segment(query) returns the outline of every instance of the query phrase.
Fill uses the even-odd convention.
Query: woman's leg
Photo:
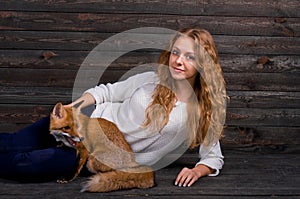
[[[30,152],[20,152],[0,153],[0,157],[1,161],[0,166],[0,177],[17,178],[18,180],[27,179],[34,179],[45,180],[59,178],[63,176],[67,176],[71,174],[74,170],[76,163],[76,150],[72,148],[66,147],[54,147],[45,149],[38,150],[34,150]]]
[[[31,151],[37,149],[42,149],[57,145],[54,138],[49,132],[50,117],[48,116],[25,128],[18,131],[19,132],[11,133],[0,133],[0,153],[7,152],[14,152],[12,151],[18,152]]]

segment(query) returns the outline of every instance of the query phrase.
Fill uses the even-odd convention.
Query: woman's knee
[[[12,161],[12,165],[16,172],[20,176],[44,177],[50,176],[48,177],[55,177],[67,174],[67,173],[72,171],[75,165],[76,161],[76,152],[74,149],[63,147],[54,147],[40,150],[36,150],[29,152],[20,153],[16,154]]]

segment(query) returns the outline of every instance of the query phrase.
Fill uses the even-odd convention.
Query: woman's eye
[[[175,55],[179,55],[180,53],[176,50],[172,50],[172,54]]]
[[[186,58],[188,60],[195,60],[195,57],[191,55],[187,55]]]

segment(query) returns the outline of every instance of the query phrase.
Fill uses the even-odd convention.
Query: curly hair
[[[171,75],[168,67],[171,50],[174,44],[179,37],[186,36],[194,40],[195,44],[194,49],[196,56],[196,68],[198,72],[194,85],[192,85],[194,92],[194,99],[187,102],[187,120],[188,142],[191,149],[205,142],[207,144],[211,143],[220,138],[223,131],[223,125],[225,114],[225,110],[219,108],[212,110],[215,107],[223,107],[224,103],[225,89],[221,86],[225,84],[218,58],[217,50],[211,34],[207,31],[203,29],[193,28],[190,28],[179,31],[170,42],[168,47],[161,54],[158,61],[159,65],[157,72],[161,83],[157,85],[152,96],[153,100],[146,109],[146,119],[143,125],[145,127],[150,127],[154,130],[161,131],[164,126],[168,123],[170,114],[177,100],[175,93],[173,92],[175,88],[175,81]]]

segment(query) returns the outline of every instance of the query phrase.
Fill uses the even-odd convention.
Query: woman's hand
[[[81,107],[83,108],[92,104],[96,104],[94,103],[96,102],[94,98],[91,94],[87,93],[85,93],[85,94],[73,102],[69,104],[63,106],[67,108],[70,107],[72,107],[77,104],[81,103],[80,106]]]
[[[181,186],[185,187],[188,186],[188,187],[195,183],[201,176],[201,173],[189,168],[186,167],[181,170],[181,171],[178,175],[176,181],[175,179],[175,183],[176,187],[177,185],[181,187]]]
[[[195,167],[191,169],[187,168],[188,167],[183,168],[179,174],[178,175],[175,181],[175,185],[178,186],[189,187],[193,185],[198,179],[204,176],[211,174],[214,170],[210,168],[205,165],[200,164]]]

